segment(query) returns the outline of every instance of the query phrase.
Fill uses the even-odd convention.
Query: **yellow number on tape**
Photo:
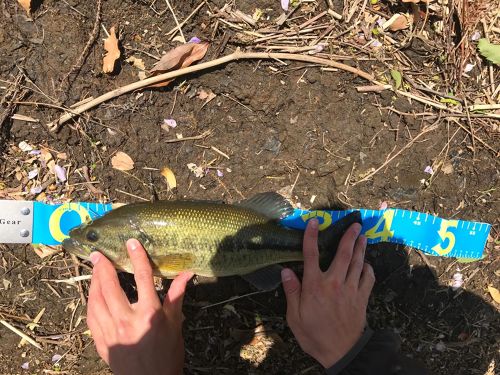
[[[451,252],[455,244],[455,234],[447,230],[450,228],[458,228],[458,220],[442,220],[440,228],[438,234],[441,239],[441,243],[435,245],[432,249],[441,256],[443,256]],[[448,244],[446,248],[442,248],[442,244],[448,239]]]
[[[386,210],[374,226],[366,231],[365,236],[369,239],[375,239],[379,238],[383,241],[388,241],[388,237],[389,238],[394,236],[394,231],[391,231],[391,228],[395,212],[392,210]],[[383,225],[382,230],[378,231],[377,230]]]
[[[332,218],[331,216],[328,212],[322,211],[311,211],[301,216],[302,220],[305,222],[311,218],[318,217],[319,217],[323,218],[323,222],[319,225],[319,230],[323,230],[330,226],[332,222]]]
[[[56,209],[51,215],[49,221],[49,227],[50,233],[55,240],[60,242],[69,237],[63,233],[61,229],[61,220],[64,213],[68,211],[76,211],[80,217],[81,223],[85,223],[86,221],[90,220],[90,216],[88,211],[82,206],[78,204],[72,203],[65,203]]]

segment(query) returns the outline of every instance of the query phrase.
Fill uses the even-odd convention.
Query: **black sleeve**
[[[394,375],[429,375],[430,373],[416,361],[406,357],[400,353],[401,341],[398,335],[388,330],[374,331],[367,327],[364,333],[352,349],[340,360],[331,367],[325,370],[327,375],[377,375],[381,374]]]

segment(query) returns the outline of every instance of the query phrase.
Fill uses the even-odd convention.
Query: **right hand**
[[[375,277],[372,267],[363,261],[367,242],[366,237],[360,235],[361,225],[357,223],[351,225],[342,238],[335,257],[329,269],[323,273],[319,266],[318,235],[318,222],[316,218],[309,221],[304,236],[303,246],[304,262],[304,272],[302,284],[292,270],[286,268],[282,272],[282,279],[287,301],[287,322],[302,349],[318,361],[323,367],[328,368],[332,366],[342,358],[356,343],[363,333],[366,323],[366,311],[369,297],[375,281]]]

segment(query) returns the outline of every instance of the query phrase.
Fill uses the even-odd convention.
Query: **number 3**
[[[458,220],[443,220],[439,229],[438,234],[441,239],[441,243],[439,243],[432,248],[438,255],[443,256],[451,252],[455,244],[456,239],[454,233],[447,230],[450,228],[458,228]],[[446,248],[442,248],[442,244],[448,239],[448,244]]]

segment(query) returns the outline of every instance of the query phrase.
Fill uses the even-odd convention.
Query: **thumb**
[[[295,274],[291,269],[286,268],[281,271],[283,287],[285,292],[287,303],[287,320],[290,325],[290,321],[296,321],[299,317],[299,311],[301,292],[301,284],[299,280]]]
[[[182,321],[182,308],[184,296],[187,284],[194,274],[191,272],[183,272],[176,277],[172,282],[169,289],[167,294],[164,299],[163,308],[167,315],[171,317],[176,320]]]

